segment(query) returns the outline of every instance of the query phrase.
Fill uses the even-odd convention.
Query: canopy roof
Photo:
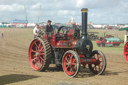
[[[121,31],[128,30],[128,27],[124,27],[126,28],[120,28],[119,31]]]
[[[120,42],[120,39],[118,38],[104,38],[108,41],[115,42]]]

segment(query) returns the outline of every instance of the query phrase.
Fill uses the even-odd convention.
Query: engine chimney
[[[77,50],[79,53],[86,54],[87,57],[88,55],[88,58],[93,49],[93,45],[91,41],[87,38],[87,15],[88,9],[87,8],[83,8],[82,10],[81,8],[82,16],[82,34],[81,39],[78,40],[76,44]]]
[[[82,16],[82,39],[87,39],[87,17],[88,9],[87,8],[83,8],[82,10],[81,8]]]

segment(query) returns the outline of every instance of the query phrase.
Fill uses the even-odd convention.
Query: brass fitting
[[[83,8],[82,7],[81,12],[88,12],[88,9],[87,8]]]

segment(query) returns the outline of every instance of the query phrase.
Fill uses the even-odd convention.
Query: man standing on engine
[[[54,31],[52,26],[51,23],[53,21],[49,20],[48,20],[47,24],[45,30],[46,28],[46,32],[50,38],[51,34],[52,36],[53,31]]]
[[[34,30],[33,28],[34,38],[35,40],[35,38],[40,36],[41,32],[39,25],[40,24],[36,24]]]

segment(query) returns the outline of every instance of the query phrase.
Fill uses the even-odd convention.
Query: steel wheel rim
[[[40,41],[36,39],[34,40],[33,40],[30,46],[29,51],[29,61],[31,65],[34,70],[40,70],[44,62],[44,57],[45,59],[44,55],[45,57],[44,52],[44,48],[41,42],[42,41]]]
[[[68,53],[64,56],[63,65],[63,66],[65,73],[69,75],[70,76],[74,75],[76,72],[78,67],[77,66],[77,60],[76,60],[74,55],[72,53]]]
[[[128,42],[127,42],[124,47],[124,57],[127,62],[128,62]]]

